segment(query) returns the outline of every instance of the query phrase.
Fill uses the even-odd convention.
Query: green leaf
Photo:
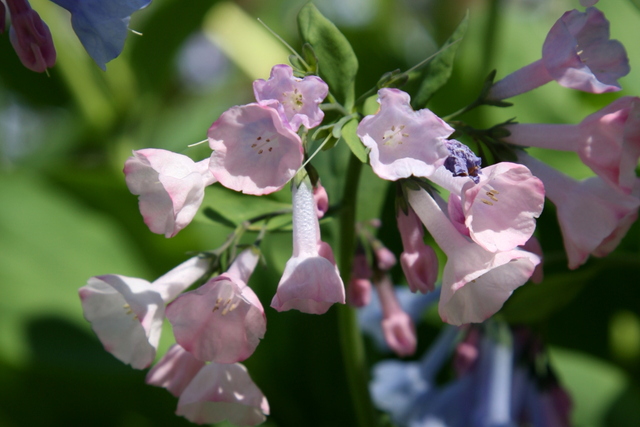
[[[630,0],[631,4],[635,6],[636,8],[640,10],[640,0]]]
[[[298,27],[303,41],[311,45],[318,61],[319,76],[329,85],[331,92],[342,105],[348,110],[352,108],[354,101],[354,83],[358,68],[358,61],[349,42],[333,23],[323,16],[312,3],[307,3],[298,14]]]
[[[413,100],[413,105],[415,109],[424,108],[430,99],[450,78],[456,53],[460,44],[460,42],[466,32],[468,26],[469,14],[467,10],[466,15],[446,43],[444,49],[439,53],[435,57],[428,65],[423,75],[423,81],[418,91]]]
[[[364,146],[357,135],[357,130],[358,122],[356,119],[352,119],[343,126],[342,125],[340,140],[344,141],[348,146],[355,156],[363,163],[367,163],[369,150]]]

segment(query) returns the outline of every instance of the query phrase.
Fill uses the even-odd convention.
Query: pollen
[[[482,203],[487,204],[485,205],[493,206],[493,203],[492,202],[485,199],[480,199]]]

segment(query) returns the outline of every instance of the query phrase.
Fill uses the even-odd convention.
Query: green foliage
[[[355,79],[358,68],[358,61],[350,44],[346,38],[335,25],[320,13],[314,4],[308,3],[300,11],[298,15],[298,26],[302,39],[313,47],[318,63],[319,76],[329,84],[331,92],[346,109],[350,110],[354,101]]]

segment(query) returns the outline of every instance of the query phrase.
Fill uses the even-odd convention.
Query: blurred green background
[[[188,252],[218,247],[231,230],[200,216],[172,240],[150,233],[137,210],[137,199],[126,189],[122,167],[131,150],[152,147],[182,152],[198,160],[208,155],[206,145],[188,149],[187,145],[204,139],[208,128],[227,107],[252,101],[252,79],[267,78],[272,65],[286,62],[288,53],[255,19],[260,18],[295,48],[300,47],[295,18],[304,0],[187,1],[157,0],[133,16],[130,27],[144,36],[129,35],[123,54],[101,71],[89,58],[71,30],[68,13],[47,0],[30,1],[50,27],[59,58],[49,77],[24,69],[12,49],[7,34],[0,36],[0,377],[0,426],[157,426],[189,425],[187,421],[173,414],[177,400],[164,390],[144,385],[144,372],[131,370],[104,351],[83,317],[76,290],[91,276],[113,273],[153,280],[188,257]],[[640,414],[640,226],[636,223],[617,251],[605,260],[591,260],[576,272],[568,272],[552,204],[547,204],[537,230],[546,255],[546,282],[518,289],[501,314],[509,321],[529,324],[541,333],[552,347],[552,362],[575,399],[574,422],[581,426],[638,426]],[[470,8],[470,29],[460,46],[452,78],[429,105],[441,117],[473,101],[486,74],[496,67],[498,78],[539,58],[546,32],[564,11],[580,6],[577,0],[432,0],[316,0],[316,6],[346,34],[359,58],[358,94],[373,86],[385,71],[407,69],[438,49]],[[340,356],[335,309],[323,316],[276,312],[268,306],[285,263],[292,252],[289,233],[269,234],[262,245],[269,266],[258,270],[250,282],[266,308],[268,331],[257,351],[245,364],[271,404],[268,426],[351,426],[355,422]],[[515,116],[519,122],[574,123],[622,95],[640,95],[640,79],[636,66],[640,53],[640,12],[630,0],[604,0],[598,5],[612,22],[611,34],[626,46],[633,71],[621,81],[622,93],[596,96],[561,88],[554,82],[514,99],[515,107],[507,109],[481,109],[462,118],[475,126],[487,127]],[[387,185],[365,168],[358,206],[359,220],[382,218],[379,237],[399,256],[401,247]],[[215,186],[208,189],[205,203],[230,219],[246,218],[289,202],[288,190],[261,199],[241,196]],[[319,155],[314,162],[332,201],[339,200],[348,149],[340,146]],[[535,155],[579,179],[590,175],[573,154],[537,151]],[[427,325],[420,328],[419,349],[425,349],[439,326],[432,315]],[[325,241],[336,237],[335,224],[330,220],[322,224]],[[167,326],[161,343],[160,356],[173,340]],[[370,361],[384,357],[368,345]],[[398,268],[393,271],[397,283],[404,282]]]

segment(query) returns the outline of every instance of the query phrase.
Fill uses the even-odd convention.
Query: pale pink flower
[[[287,262],[275,295],[272,300],[271,306],[278,311],[285,311],[293,309],[312,314],[324,314],[333,303],[345,303],[345,292],[343,282],[335,265],[329,258],[333,257],[329,246],[321,242],[316,207],[312,192],[311,185],[308,179],[304,179],[297,187],[294,183],[292,190],[293,196],[293,255]]]
[[[401,307],[396,296],[394,287],[388,274],[382,274],[375,284],[375,288],[378,293],[383,315],[381,325],[386,343],[397,355],[402,357],[413,355],[416,349],[417,341],[415,326],[410,316]]]
[[[439,308],[440,316],[445,322],[456,325],[481,322],[497,312],[515,289],[525,283],[533,273],[535,267],[540,261],[537,255],[518,249],[496,252],[488,251],[459,233],[436,202],[426,191],[422,189],[418,191],[408,190],[408,201],[414,210],[448,258],[444,270]]]
[[[151,283],[145,280],[118,275],[108,275],[92,277],[79,291],[85,319],[90,322],[93,329],[107,351],[123,362],[137,369],[144,369],[153,362],[158,344],[165,311],[165,304],[203,275],[207,270],[210,263],[207,259],[195,257],[188,260]]]
[[[266,331],[266,319],[262,305],[253,291],[246,284],[259,259],[259,255],[252,249],[246,249],[235,260],[226,272],[210,280],[196,290],[182,294],[167,307],[166,315],[172,325],[176,341],[199,360],[223,363],[232,363],[244,360],[253,353]]]
[[[584,13],[574,9],[565,13],[552,27],[543,45],[541,59],[507,76],[495,84],[490,91],[488,97],[495,100],[505,99],[529,91],[556,79],[560,85],[570,88],[592,93],[600,93],[616,91],[622,89],[616,80],[628,74],[630,70],[625,49],[619,41],[609,39],[609,24],[602,12],[594,8],[588,8]]]
[[[595,113],[588,116],[578,125],[556,124],[514,124],[506,127],[512,135],[503,140],[514,144],[577,152],[584,163],[609,184],[629,194],[636,180],[635,170],[640,156],[640,97],[622,97]]]
[[[590,254],[601,256],[607,255],[617,246],[637,217],[640,200],[636,194],[628,195],[615,190],[598,177],[594,177],[581,181],[577,181],[555,169],[548,166],[523,152],[519,152],[518,159],[525,164],[544,182],[547,189],[547,196],[555,205],[570,269],[576,269],[585,262]],[[640,184],[637,179],[635,189],[640,189]]]
[[[453,177],[443,168],[439,168],[429,179],[451,192],[448,207],[449,218],[461,233],[468,236],[485,249],[492,252],[511,250],[526,243],[535,231],[536,219],[541,214],[544,204],[544,186],[540,180],[531,174],[527,167],[517,163],[502,162],[483,168],[477,184],[472,179]]]
[[[205,364],[205,362],[197,359],[190,353],[185,350],[178,344],[174,344],[160,360],[149,371],[146,376],[146,383],[152,385],[165,388],[175,397],[179,397],[187,386]]]
[[[449,155],[449,151],[445,144],[446,138],[452,134],[454,129],[428,109],[415,111],[411,108],[409,95],[397,89],[384,88],[378,91],[378,100],[381,109],[374,115],[366,116],[358,126],[357,133],[363,144],[371,150],[369,154],[370,162],[374,172],[383,179],[394,181],[412,176],[427,177],[433,173],[434,169],[442,165]]]
[[[372,246],[373,249],[377,267],[383,271],[387,271],[397,264],[397,260],[394,254],[378,240],[375,240]]]
[[[302,164],[303,156],[303,149],[300,137],[284,123],[277,110],[268,105],[253,103],[245,105],[233,107],[223,113],[218,120],[214,122],[208,131],[209,144],[213,151],[209,167],[216,179],[225,187],[248,194],[257,195],[267,194],[280,190],[291,179]]]
[[[212,424],[227,420],[231,423],[238,426],[253,426],[264,422],[269,412],[269,406],[266,398],[250,377],[245,367],[240,363],[228,364],[222,364],[211,362],[202,368],[180,395],[176,414],[180,415],[197,424]]]
[[[317,211],[317,215],[319,219],[323,217],[328,210],[329,206],[328,195],[325,189],[320,183],[319,180],[313,188],[313,196],[316,203]]]
[[[56,52],[49,28],[42,20],[38,14],[30,6],[28,0],[9,0],[7,3],[11,18],[11,26],[9,32],[10,40],[12,45],[23,65],[33,71],[39,72],[43,72],[54,66],[56,59]],[[2,7],[2,23],[1,25],[4,29],[4,7]]]
[[[261,79],[254,81],[253,86],[255,97],[258,102],[278,100],[277,108],[289,124],[293,131],[297,131],[301,125],[308,129],[318,126],[322,122],[324,115],[323,111],[318,107],[328,93],[328,86],[323,80],[316,76],[306,76],[301,79],[294,77],[292,68],[288,65],[280,64],[272,68],[269,80],[265,81]]]
[[[412,292],[417,292],[426,293],[434,290],[435,284],[438,274],[438,260],[435,252],[432,247],[424,243],[424,233],[423,226],[419,219],[411,207],[407,205],[407,215],[400,208],[397,213],[397,223],[403,245],[404,250],[400,256],[400,262],[408,284]]]
[[[208,169],[209,158],[197,163],[184,155],[161,149],[144,149],[133,152],[133,156],[128,158],[125,163],[124,170],[127,185],[132,194],[139,195],[139,208],[145,222],[151,231],[158,234],[163,234],[168,238],[175,236],[178,232],[189,224],[196,214],[203,200],[205,187],[216,182],[213,176]]]
[[[538,239],[534,235],[521,247],[526,251],[533,253],[539,256],[541,261],[536,267],[531,277],[531,281],[536,284],[542,283],[544,276],[543,268],[544,260],[542,248]]]

